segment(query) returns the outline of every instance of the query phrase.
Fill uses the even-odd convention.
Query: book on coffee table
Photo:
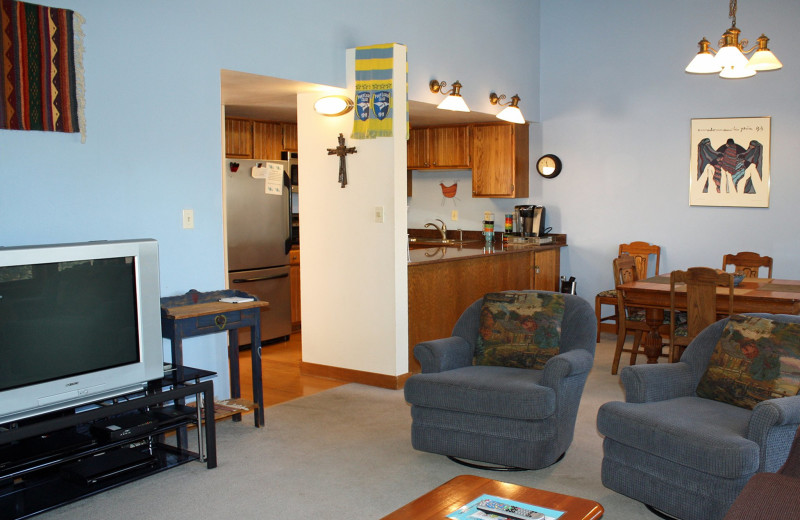
[[[470,519],[485,520],[500,520],[504,519],[515,520],[557,520],[564,512],[485,494],[458,508],[446,517],[452,520],[466,520]]]

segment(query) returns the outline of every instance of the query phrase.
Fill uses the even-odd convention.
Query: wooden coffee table
[[[385,517],[381,520],[441,520],[457,509],[484,494],[510,499],[515,501],[565,512],[558,520],[589,520],[600,519],[605,511],[599,503],[585,499],[488,479],[472,475],[461,475],[436,488]]]

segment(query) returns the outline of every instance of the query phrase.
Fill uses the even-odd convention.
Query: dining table
[[[723,316],[742,313],[800,314],[800,280],[764,278],[744,278],[734,289],[733,308],[729,309],[728,287],[717,288],[717,314]],[[662,351],[662,339],[660,330],[664,322],[664,312],[670,312],[670,274],[661,274],[641,280],[623,283],[617,286],[617,290],[624,291],[626,305],[645,309],[646,322],[650,330],[643,340],[644,351],[649,363],[656,363]],[[684,284],[677,284],[676,288],[675,307],[676,311],[686,311],[686,290]]]

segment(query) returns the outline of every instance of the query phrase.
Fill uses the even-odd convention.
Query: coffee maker
[[[543,206],[529,205],[517,205],[514,210],[515,220],[517,226],[516,230],[520,236],[527,237],[540,237],[545,235],[545,209]]]

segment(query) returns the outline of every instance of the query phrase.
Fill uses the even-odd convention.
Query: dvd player
[[[96,422],[91,425],[91,432],[105,440],[115,441],[142,434],[149,432],[157,428],[159,424],[159,420],[153,415],[146,412],[118,416]]]

